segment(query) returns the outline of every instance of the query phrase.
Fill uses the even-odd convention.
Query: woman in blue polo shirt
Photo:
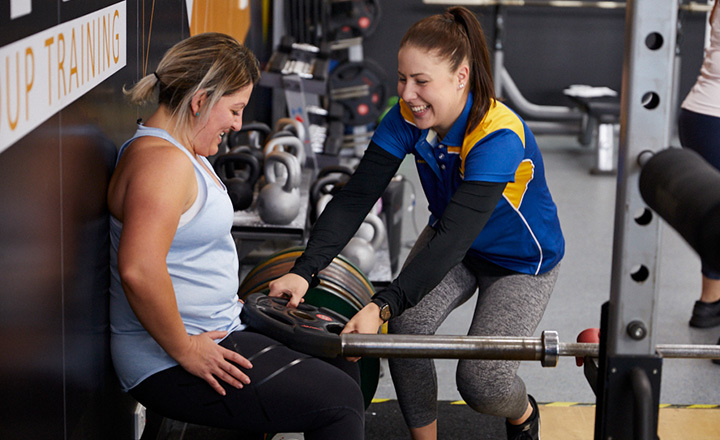
[[[348,323],[344,332],[375,333],[383,322],[389,320],[389,332],[400,334],[433,334],[452,310],[480,291],[469,334],[485,336],[529,336],[534,332],[544,312],[557,277],[559,263],[564,253],[564,241],[555,205],[547,188],[543,160],[533,135],[521,117],[495,98],[488,52],[480,24],[468,9],[454,6],[442,14],[431,16],[413,25],[402,39],[398,56],[398,93],[401,99],[383,118],[353,177],[331,201],[313,229],[307,248],[289,273],[272,283],[270,294],[291,296],[290,305],[297,305],[318,272],[340,252],[384,190],[407,154],[413,154],[431,214],[428,226],[422,231],[400,274]],[[540,413],[517,373],[519,361],[460,360],[457,373],[458,389],[469,406],[477,411],[506,417],[508,439],[537,439]],[[401,409],[414,439],[436,439],[436,387],[434,365],[431,359],[390,359],[390,369]]]

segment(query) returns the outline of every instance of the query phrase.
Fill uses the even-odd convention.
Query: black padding
[[[716,270],[720,270],[720,172],[703,159],[700,155],[690,149],[669,148],[653,155],[642,168],[639,181],[640,192],[645,202],[684,238],[699,255],[704,262]]]

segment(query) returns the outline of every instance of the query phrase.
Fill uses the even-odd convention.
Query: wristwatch
[[[388,303],[381,299],[373,299],[372,302],[376,304],[380,307],[379,317],[385,322],[386,322],[392,317],[392,313],[390,307]]]

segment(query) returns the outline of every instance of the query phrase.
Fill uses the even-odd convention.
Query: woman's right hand
[[[224,396],[226,392],[217,379],[221,380],[238,389],[250,383],[250,378],[235,365],[248,369],[252,368],[252,364],[241,355],[218,344],[215,340],[222,338],[228,333],[224,331],[212,331],[189,336],[190,342],[182,355],[176,359],[185,370],[205,380],[215,391]]]
[[[287,274],[270,282],[268,296],[288,299],[288,307],[296,308],[300,303],[304,301],[303,298],[308,289],[309,285],[307,281],[302,277],[293,273],[287,273]]]

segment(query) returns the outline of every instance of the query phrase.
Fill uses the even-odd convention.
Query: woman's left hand
[[[384,321],[380,318],[380,309],[378,305],[372,302],[371,302],[353,316],[353,317],[346,325],[341,333],[377,334]],[[361,357],[349,357],[348,360],[356,363]]]

